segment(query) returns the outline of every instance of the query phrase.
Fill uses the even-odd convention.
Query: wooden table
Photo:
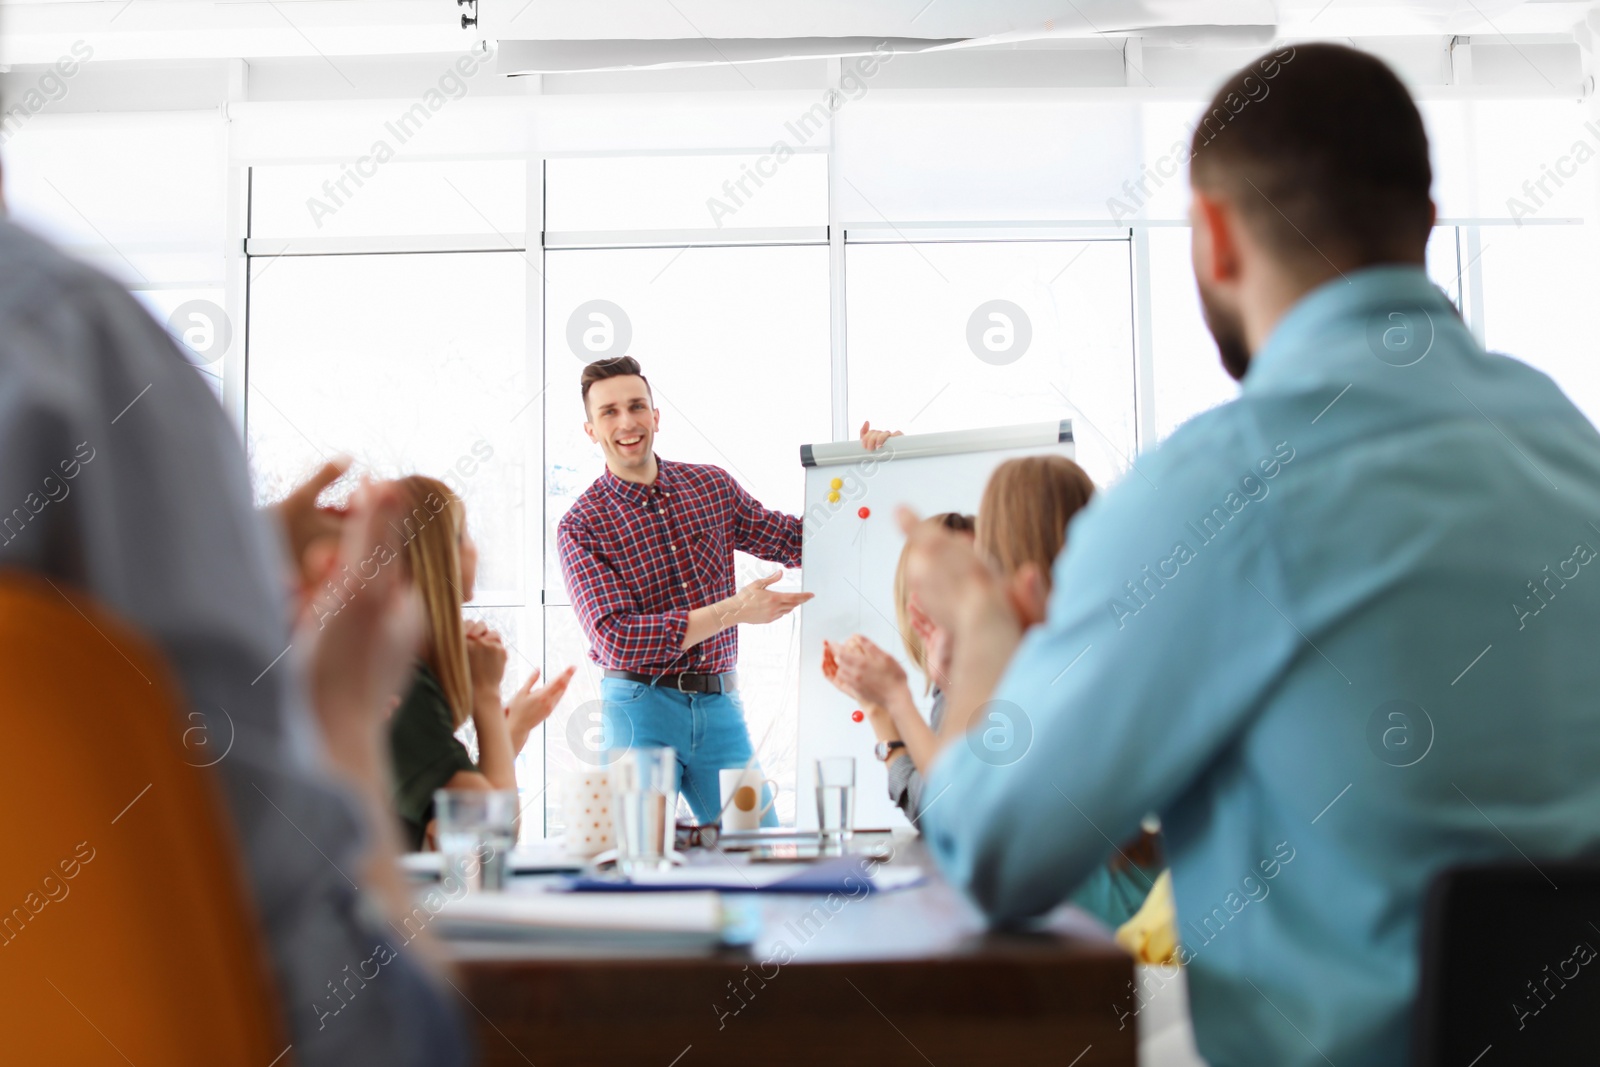
[[[978,913],[948,885],[933,877],[923,886],[826,904],[822,896],[762,895],[763,931],[754,944],[736,949],[634,951],[630,949],[565,948],[523,941],[453,941],[448,946],[461,972],[457,982],[470,1003],[484,1065],[571,1065],[809,1067],[982,1064],[992,1067],[1047,1063],[1067,1067],[1135,1064],[1135,1026],[1119,1027],[1119,1010],[1128,1007],[1133,962],[1102,930],[1071,909],[1058,913],[1036,933],[989,933]],[[933,868],[919,840],[896,837],[894,862]]]

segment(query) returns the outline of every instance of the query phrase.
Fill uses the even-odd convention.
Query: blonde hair
[[[1006,577],[1012,576],[1028,562],[1040,567],[1047,590],[1050,584],[1052,564],[1065,546],[1067,525],[1073,516],[1088,504],[1095,491],[1094,483],[1083,469],[1073,461],[1061,455],[1037,455],[1008,460],[995,469],[986,486],[980,504],[976,535],[976,550]]]
[[[401,532],[405,541],[403,557],[406,571],[421,594],[427,626],[427,642],[423,658],[439,680],[457,729],[468,720],[471,710],[471,682],[462,615],[460,545],[465,524],[464,504],[444,483],[424,475],[411,475],[396,482],[407,512]]]
[[[920,636],[911,625],[909,609],[909,586],[907,572],[907,549],[903,548],[896,567],[893,585],[897,626],[908,657],[925,676],[925,693],[931,688],[932,681],[928,666],[926,649]],[[920,525],[924,528],[941,528],[962,533],[973,534],[976,523],[974,517],[955,512],[944,512],[923,519]]]

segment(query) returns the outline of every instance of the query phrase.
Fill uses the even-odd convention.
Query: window
[[[5,142],[5,191],[8,208],[15,220],[35,230],[137,290],[180,284],[221,283],[224,182],[216,164],[221,155],[222,127],[215,113],[174,112],[116,116],[95,114],[43,115],[31,119]]]
[[[1163,440],[1188,419],[1238,396],[1238,384],[1224,371],[1214,342],[1204,321],[1191,258],[1191,230],[1187,227],[1153,227],[1148,234],[1150,254],[1152,352],[1157,440]],[[1426,251],[1428,275],[1460,309],[1462,305],[1458,227],[1435,227]]]
[[[1149,252],[1151,341],[1154,391],[1155,438],[1162,441],[1190,418],[1237,397],[1239,385],[1223,369],[1217,349],[1203,317],[1191,255],[1192,231],[1188,226],[1151,228],[1147,236]]]
[[[598,99],[540,114],[567,127],[539,130],[539,150],[596,152],[589,158],[486,158],[507,148],[391,160],[350,178],[351,163],[305,163],[297,148],[252,171],[248,324],[247,438],[260,501],[276,499],[326,456],[347,451],[374,474],[436,473],[462,491],[483,562],[471,613],[501,630],[513,648],[507,690],[535,669],[580,668],[568,697],[526,747],[518,776],[531,802],[550,774],[582,766],[582,737],[596,726],[600,677],[560,576],[556,524],[604,466],[584,431],[577,377],[585,361],[626,352],[643,362],[662,414],[661,456],[722,466],[770,509],[798,513],[803,497],[798,445],[831,439],[835,422],[925,432],[1069,417],[1083,465],[1101,486],[1125,476],[1134,456],[1198,413],[1237,396],[1200,314],[1178,176],[1142,191],[1136,240],[1106,198],[1171,156],[1198,104],[1105,102],[872,99],[851,101],[832,129],[781,160],[724,146],[763,144],[760,137],[725,140],[736,111],[748,130],[782,129],[784,104],[676,119]],[[109,172],[94,116],[37,119],[8,146],[8,190],[19,214],[124,274],[156,316],[167,319],[191,298],[221,303],[221,183],[195,177],[222,158],[213,115],[146,117],[128,137],[173,151],[132,169],[196,191],[184,204],[150,194],[161,234],[114,222],[116,203],[84,174]],[[1545,225],[1570,211],[1554,203],[1528,226],[1438,227],[1428,245],[1427,272],[1498,348],[1548,370],[1586,412],[1600,413],[1600,374],[1587,368],[1571,314],[1594,286],[1588,227]],[[752,738],[767,773],[780,781],[779,818],[795,818],[799,625],[796,617],[740,633],[741,684]],[[1473,107],[1429,109],[1442,184],[1479,165],[1467,159]],[[1138,438],[1135,292],[1148,271],[1153,440]],[[1507,193],[1566,118],[1553,117],[1494,174]],[[734,563],[742,584],[771,567],[740,555]],[[1485,110],[1495,123],[1516,125],[1524,103]],[[847,231],[843,263],[830,258],[828,225]],[[560,830],[560,808],[546,801],[545,832]],[[543,197],[530,197],[527,175],[543,175]]]
[[[283,165],[254,168],[252,175],[252,236],[289,239],[291,252],[299,238],[492,234],[519,245],[525,228],[525,165],[522,161],[375,162],[363,157],[347,165],[323,164]]]
[[[167,324],[169,330],[182,342],[188,334],[190,359],[216,397],[221,401],[223,385],[223,356],[242,341],[242,330],[237,330],[222,310],[226,301],[224,290],[220,287],[133,289],[132,294],[158,322]]]
[[[385,478],[419,472],[444,480],[465,500],[468,525],[481,550],[476,592],[467,614],[484,619],[502,633],[510,653],[503,689],[508,696],[540,662],[540,619],[530,606],[530,574],[537,575],[537,524],[530,522],[526,486],[528,440],[537,430],[517,418],[531,396],[525,362],[525,260],[519,252],[476,253],[256,257],[251,261],[250,350],[247,437],[257,497],[264,502],[279,498],[326,459],[343,452],[354,457],[357,469]],[[519,762],[519,785],[535,792],[542,785],[542,740],[535,734]]]
[[[38,115],[5,138],[5,199],[12,218],[124,283],[155,319],[179,337],[197,325],[193,362],[212,391],[221,397],[224,351],[242,348],[242,324],[226,321],[223,285],[224,179],[216,164],[221,155],[222,127],[214,113],[175,112],[112,116],[95,114]]]
[[[386,475],[420,472],[451,479],[471,507],[473,525],[491,536],[512,537],[522,522],[506,517],[520,505],[513,482],[517,428],[511,420],[527,390],[523,358],[523,259],[519,253],[256,257],[251,269],[249,443],[259,500],[276,500],[324,460],[343,451],[354,456],[360,469]],[[504,590],[522,587],[519,571],[501,571],[521,556],[516,551],[492,552],[486,544],[482,588]]]
[[[827,157],[819,152],[750,156],[716,155],[636,157],[550,160],[547,166],[547,229],[553,231],[599,231],[774,227],[819,227],[827,225]]]
[[[1600,368],[1593,358],[1587,318],[1580,312],[1594,301],[1597,250],[1589,227],[1561,225],[1526,225],[1484,228],[1481,239],[1484,298],[1483,318],[1486,348],[1515,357],[1548,373],[1592,422],[1600,418]]]
[[[580,767],[568,731],[581,731],[587,703],[599,699],[599,680],[560,574],[555,526],[571,504],[605,469],[600,451],[584,434],[579,379],[582,365],[622,347],[641,361],[662,417],[656,452],[663,458],[722,466],[768,508],[798,515],[804,494],[799,445],[830,439],[828,249],[819,245],[736,246],[567,250],[546,253],[545,383],[546,467],[546,660],[553,672],[573,662],[584,666],[552,723],[548,756],[552,774]],[[792,819],[799,621],[792,615],[776,624],[741,628],[739,671],[750,731],[766,773],[788,788],[779,797],[780,818]],[[740,555],[735,568],[744,583],[775,567]],[[600,330],[584,340],[590,323]]]
[[[851,429],[870,418],[874,425],[914,433],[1072,418],[1079,462],[1101,486],[1125,473],[1135,450],[1134,377],[1129,241],[1085,241],[861,243],[847,249],[848,394]]]

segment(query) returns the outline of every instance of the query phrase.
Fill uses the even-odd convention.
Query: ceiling
[[[1274,39],[1455,35],[1502,40],[1570,36],[1586,19],[1600,33],[1596,3],[1541,0],[1408,0],[1392,4],[1363,0],[466,0],[466,8],[451,0],[9,0],[0,4],[0,64],[51,63],[79,41],[91,45],[97,60],[196,60],[342,56],[398,56],[455,52],[485,40],[501,46],[523,41],[552,70],[597,70],[767,61],[852,53],[888,39],[901,51],[1066,48],[1108,39],[1137,38],[1157,47],[1254,47]],[[461,26],[463,12],[478,17],[476,25]]]
[[[1563,32],[1582,20],[1591,3],[1530,2],[1526,0],[1409,0],[1390,4],[1365,0],[1011,0],[804,0],[800,2],[701,0],[480,0],[484,28],[502,39],[768,39],[859,36],[948,39],[957,38],[994,43],[1028,39],[1101,36],[1166,36],[1202,40],[1220,28],[1258,27],[1280,34],[1376,35]]]

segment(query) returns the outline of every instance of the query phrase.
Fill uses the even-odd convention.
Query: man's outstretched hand
[[[813,598],[814,594],[778,592],[768,588],[782,578],[784,572],[780,570],[750,583],[732,596],[690,611],[680,647],[685,651],[715,635],[740,624],[764,624],[773,622],[787,615],[800,605]]]
[[[725,602],[731,623],[767,624],[785,616],[802,604],[814,597],[813,593],[789,593],[773,591],[769,587],[783,577],[781,569],[768,576],[754,580]]]

